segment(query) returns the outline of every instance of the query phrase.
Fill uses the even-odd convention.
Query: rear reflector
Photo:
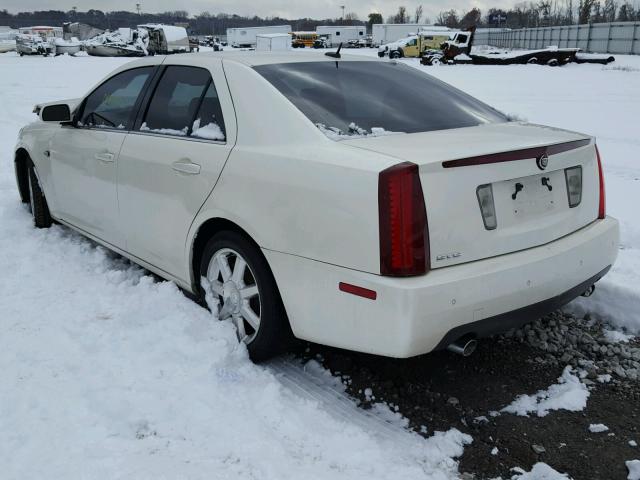
[[[339,282],[339,290],[348,293],[365,298],[372,300],[376,300],[377,296],[377,292],[372,290],[361,287],[343,282]]]
[[[604,178],[603,170],[602,166],[601,157],[597,145],[596,146],[596,152],[598,165],[599,179],[599,203],[598,218],[603,220],[606,216],[606,196]]]
[[[412,276],[424,274],[429,270],[429,252],[426,211],[424,198],[417,165],[409,162],[405,162],[386,169],[379,174],[379,189],[378,193],[380,246],[380,269],[382,275],[391,276]]]
[[[497,220],[494,201],[491,183],[486,185],[482,185],[477,188],[477,196],[484,223],[485,229],[490,230],[496,229],[497,225]]]
[[[581,203],[582,189],[582,166],[577,166],[571,168],[565,169],[565,174],[568,198],[570,208],[573,208],[577,206]]]

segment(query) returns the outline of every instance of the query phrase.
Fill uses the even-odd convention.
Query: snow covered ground
[[[209,313],[184,297],[172,283],[155,281],[146,272],[62,227],[35,231],[25,208],[20,205],[13,176],[12,150],[19,128],[34,119],[31,109],[35,103],[75,97],[126,60],[94,57],[20,58],[11,53],[0,55],[0,281],[0,462],[3,478],[278,478],[409,478],[454,479],[457,469],[454,459],[470,439],[454,430],[424,440],[410,433],[371,428],[355,414],[345,415],[344,397],[323,397],[308,384],[301,370],[285,371],[277,365],[262,367],[251,364],[228,324],[213,322]],[[535,122],[582,131],[597,136],[605,163],[609,213],[621,219],[622,242],[619,260],[612,273],[603,280],[592,299],[576,301],[573,308],[586,309],[640,333],[640,142],[637,117],[640,106],[640,58],[620,57],[613,66],[575,65],[555,69],[535,66],[491,67],[458,66],[426,69],[415,60],[404,61],[460,88],[510,114]],[[373,49],[350,52],[375,56]]]
[[[253,366],[242,347],[238,347],[231,324],[215,322],[208,312],[183,296],[173,283],[156,281],[148,273],[65,228],[55,226],[49,230],[34,230],[27,210],[19,203],[14,179],[12,151],[19,129],[36,118],[31,112],[35,103],[79,96],[126,59],[86,57],[23,57],[7,53],[0,56],[0,272],[0,460],[3,479],[50,479],[54,478],[127,479],[199,478],[322,479],[448,479],[456,476],[457,464],[453,459],[471,439],[454,429],[426,439],[369,415],[364,418],[353,402],[329,387],[321,388],[299,367]]]

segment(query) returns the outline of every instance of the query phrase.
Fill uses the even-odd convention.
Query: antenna
[[[326,52],[325,55],[334,58],[341,58],[340,50],[341,50],[343,43],[341,42],[336,52]]]

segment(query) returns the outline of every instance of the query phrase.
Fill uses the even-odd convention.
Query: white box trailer
[[[231,28],[227,29],[227,42],[229,46],[236,47],[255,47],[257,42],[257,35],[264,34],[284,33],[289,34],[292,30],[291,25],[280,25],[276,26],[266,26],[242,28]]]
[[[291,47],[291,35],[288,33],[272,33],[268,34],[260,34],[256,35],[256,51],[278,51],[289,50]]]
[[[374,24],[372,27],[372,42],[373,46],[379,46],[394,42],[410,35],[411,34],[416,34],[423,30],[434,31],[441,31],[445,32],[450,30],[449,28],[445,27],[423,24]]]
[[[337,46],[341,43],[347,44],[351,40],[357,40],[364,39],[367,33],[365,24],[361,26],[319,26],[315,29],[318,36],[325,36],[328,40],[329,46]]]

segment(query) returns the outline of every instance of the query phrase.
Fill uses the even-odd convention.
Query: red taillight
[[[598,165],[599,179],[599,203],[598,218],[603,220],[606,216],[606,197],[604,177],[602,165],[601,158],[597,145],[596,146],[596,152]]]
[[[379,174],[379,186],[378,199],[379,205],[380,261],[381,274],[389,276],[411,276],[425,274],[430,268],[427,220],[425,207],[425,203],[417,165],[409,162],[405,162],[386,169]]]

